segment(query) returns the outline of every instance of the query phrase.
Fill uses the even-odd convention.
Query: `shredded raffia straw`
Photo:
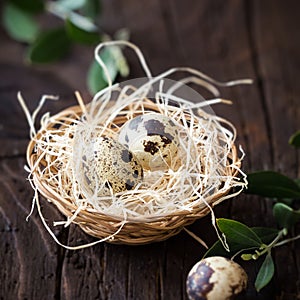
[[[75,247],[65,246],[69,249],[83,248],[105,240],[116,243],[140,244],[163,240],[179,232],[187,225],[210,212],[212,216],[212,224],[216,229],[213,206],[240,193],[247,183],[245,174],[240,169],[244,153],[239,157],[235,146],[236,130],[230,122],[217,116],[210,110],[209,105],[217,103],[231,103],[231,101],[220,98],[220,93],[216,86],[229,86],[252,83],[247,79],[221,83],[196,70],[189,68],[173,68],[157,76],[153,77],[139,49],[133,44],[123,41],[111,41],[100,44],[95,50],[95,58],[103,69],[109,86],[97,93],[89,104],[85,105],[79,93],[75,92],[79,104],[52,116],[47,114],[42,117],[40,130],[36,131],[34,125],[36,115],[46,99],[57,99],[52,96],[44,96],[35,112],[30,114],[20,93],[18,98],[26,114],[30,127],[31,142],[28,147],[27,156],[29,167],[29,179],[35,192],[33,203],[37,205],[39,213],[47,229],[56,241],[60,244],[43,218],[38,198],[38,191],[67,216],[67,221],[58,221],[53,224],[67,226],[73,223],[79,224],[86,233],[100,238],[94,243]],[[87,182],[83,167],[87,162],[83,159],[90,150],[91,141],[99,136],[104,136],[116,139],[124,123],[136,116],[156,112],[167,116],[177,125],[180,140],[178,155],[172,158],[170,168],[166,170],[150,171],[144,170],[144,179],[134,189],[104,196],[99,193],[105,183],[96,181],[92,190]],[[145,81],[130,81],[124,84],[112,84],[107,68],[99,55],[101,49],[108,46],[113,47],[122,45],[132,48],[138,57],[147,77]],[[197,102],[178,96],[177,92],[189,83],[198,84],[212,93],[215,98]],[[166,77],[176,72],[184,72],[190,75],[179,81],[170,83]],[[224,247],[228,248],[226,241],[219,235]],[[94,173],[95,165],[87,166]]]

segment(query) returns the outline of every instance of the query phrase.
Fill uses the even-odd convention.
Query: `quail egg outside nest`
[[[126,122],[121,129],[119,133],[119,142],[127,146],[131,152],[135,155],[144,169],[153,171],[156,170],[164,170],[171,167],[173,159],[177,156],[178,152],[179,141],[178,126],[167,116],[157,113],[150,113],[148,114],[140,115]]]
[[[190,300],[226,300],[233,299],[246,288],[247,282],[247,274],[241,266],[233,261],[223,257],[216,256],[214,257],[210,257],[203,259],[194,265],[187,277],[187,293]]]
[[[131,190],[139,183],[143,180],[143,170],[140,164],[133,154],[123,145],[118,142],[117,141],[107,137],[96,137],[95,139],[91,140],[89,144],[85,146],[85,150],[82,155],[83,165],[82,163],[85,185],[93,194],[97,188],[97,195],[100,196],[111,195],[112,192],[115,193]]]

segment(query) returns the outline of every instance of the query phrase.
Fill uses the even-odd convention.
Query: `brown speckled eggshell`
[[[115,193],[121,192],[133,189],[136,185],[142,181],[143,175],[143,171],[141,165],[130,151],[125,146],[114,140],[106,137],[99,137],[94,139],[83,157],[84,164],[83,165],[86,183],[93,192],[98,185],[98,196],[110,195],[112,190]],[[99,187],[103,185],[101,189]]]
[[[149,170],[163,170],[169,168],[173,159],[177,155],[179,143],[178,128],[174,122],[167,116],[157,113],[148,113],[150,114],[141,115],[134,118],[125,123],[121,129],[119,135],[119,142],[127,146],[132,153],[134,153],[144,169]]]
[[[216,256],[203,259],[193,266],[188,275],[186,284],[187,286],[187,293],[190,300],[226,300],[233,299],[242,291],[247,287],[247,274],[241,266],[233,261],[223,257]]]

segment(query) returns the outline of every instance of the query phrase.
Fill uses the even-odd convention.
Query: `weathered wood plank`
[[[289,138],[300,126],[300,108],[298,96],[300,92],[300,88],[298,82],[300,72],[297,66],[299,59],[300,44],[298,31],[299,23],[298,13],[299,9],[299,2],[295,1],[288,1],[284,3],[277,1],[267,7],[265,2],[255,1],[251,7],[253,15],[253,21],[252,25],[253,35],[253,40],[257,53],[257,69],[261,79],[262,100],[265,106],[265,118],[268,122],[269,143],[272,147],[270,154],[273,164],[273,168],[290,176],[299,178],[300,173],[299,156],[299,150],[298,152],[287,144]],[[293,299],[300,295],[299,279],[300,277],[299,252],[300,242],[276,249],[275,253],[276,271],[276,282],[277,292],[282,299]],[[299,229],[293,233],[299,235]],[[269,31],[272,27],[272,33]]]
[[[52,113],[57,112],[63,108],[70,105],[70,89],[68,85],[57,79],[55,75],[48,71],[29,68],[23,65],[19,55],[10,56],[21,52],[23,48],[20,44],[16,50],[18,44],[10,40],[1,33],[1,41],[0,60],[1,64],[0,101],[0,138],[1,142],[0,157],[0,178],[1,242],[0,258],[2,267],[0,271],[0,299],[60,299],[62,249],[50,238],[36,212],[30,217],[27,223],[25,219],[31,208],[31,200],[34,193],[26,179],[27,174],[24,170],[26,149],[29,139],[29,127],[24,114],[17,100],[17,92],[21,91],[31,112],[36,107],[40,98],[44,94],[59,94],[66,101],[53,102],[46,105],[42,113],[48,110]],[[45,200],[41,199],[42,209],[49,224],[54,220],[63,218],[54,207],[48,204]],[[53,230],[57,236],[65,236],[58,227]]]
[[[1,282],[0,291],[0,299],[52,299],[58,296],[56,284],[59,252],[57,246],[49,237],[41,223],[39,217],[35,214],[31,216],[28,222],[26,222],[26,217],[30,212],[32,192],[30,187],[24,185],[24,179],[26,175],[22,170],[24,163],[24,159],[11,159],[9,160],[2,160],[0,166],[0,201],[1,223],[1,249],[0,262],[1,266],[0,273]],[[57,211],[52,208],[46,210],[48,216],[53,219],[58,215]]]
[[[63,262],[61,264],[62,270],[61,299],[85,299],[89,298],[94,299],[105,299],[103,281],[103,273],[105,269],[105,262],[103,256],[103,247],[99,246],[92,248],[75,251],[66,251]],[[74,229],[72,225],[72,227],[69,234],[70,238],[66,243],[70,245],[77,245],[82,244],[88,240],[79,228]],[[77,235],[75,231],[79,231]]]
[[[22,90],[31,110],[43,93],[58,94],[63,101],[48,104],[47,110],[53,113],[76,102],[72,93],[79,87],[88,102],[89,98],[85,85],[85,73],[93,54],[85,48],[77,47],[63,63],[47,68],[27,68],[20,63],[24,47],[10,40],[1,31],[0,61],[1,65],[0,100],[0,138],[2,145],[0,151],[1,162],[0,203],[2,242],[0,246],[0,258],[2,266],[0,273],[0,299],[186,299],[185,288],[185,278],[190,268],[204,254],[204,248],[184,232],[164,242],[141,246],[128,246],[103,244],[74,252],[62,249],[55,244],[43,227],[35,212],[28,224],[24,220],[30,208],[32,191],[24,179],[26,175],[23,169],[24,159],[19,158],[24,153],[28,138],[28,127],[23,113],[16,101],[16,91]],[[232,121],[238,130],[238,141],[246,151],[245,170],[275,168],[292,176],[299,176],[299,153],[288,147],[286,143],[288,136],[299,127],[299,88],[297,84],[299,55],[299,41],[297,37],[299,2],[290,0],[283,3],[276,1],[183,1],[104,1],[102,24],[105,30],[111,33],[122,27],[128,27],[132,34],[131,40],[141,47],[155,75],[173,66],[189,66],[199,69],[221,81],[247,76],[255,79],[254,85],[222,89],[224,97],[234,100],[233,106],[218,105],[212,108],[220,115]],[[281,299],[294,299],[299,292],[300,242],[276,249],[276,266],[278,271],[272,285],[260,295],[255,294],[253,280],[258,267],[248,263],[244,265],[250,275],[250,288],[246,298],[270,299],[275,297],[274,292]],[[256,197],[241,196],[216,207],[216,216],[231,217],[251,225],[272,225],[271,203]],[[72,225],[69,229],[55,228],[56,233],[62,242],[72,245],[81,244],[94,239],[85,235],[78,227]],[[217,239],[210,223],[210,217],[208,216],[188,227],[210,244]],[[50,205],[42,200],[43,209],[49,223],[64,218]],[[127,51],[131,67],[131,78],[143,76],[140,66],[132,54]]]

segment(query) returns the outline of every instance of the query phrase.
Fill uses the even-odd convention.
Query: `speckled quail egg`
[[[203,259],[193,266],[187,277],[187,293],[190,300],[225,300],[234,299],[236,295],[245,289],[247,284],[247,274],[241,266],[233,261],[223,257],[216,256]]]
[[[90,145],[87,145],[86,150],[82,158],[85,183],[93,193],[97,189],[97,196],[111,195],[112,192],[115,193],[121,192],[133,189],[136,185],[142,181],[143,175],[143,170],[140,164],[134,155],[123,145],[117,141],[107,137],[98,137],[90,141]]]
[[[153,171],[154,170],[163,170],[170,168],[172,161],[176,156],[178,152],[179,141],[178,126],[167,116],[157,113],[150,113],[148,114],[140,115],[126,122],[121,129],[119,133],[119,142],[127,146],[132,153],[136,156],[144,169]]]

